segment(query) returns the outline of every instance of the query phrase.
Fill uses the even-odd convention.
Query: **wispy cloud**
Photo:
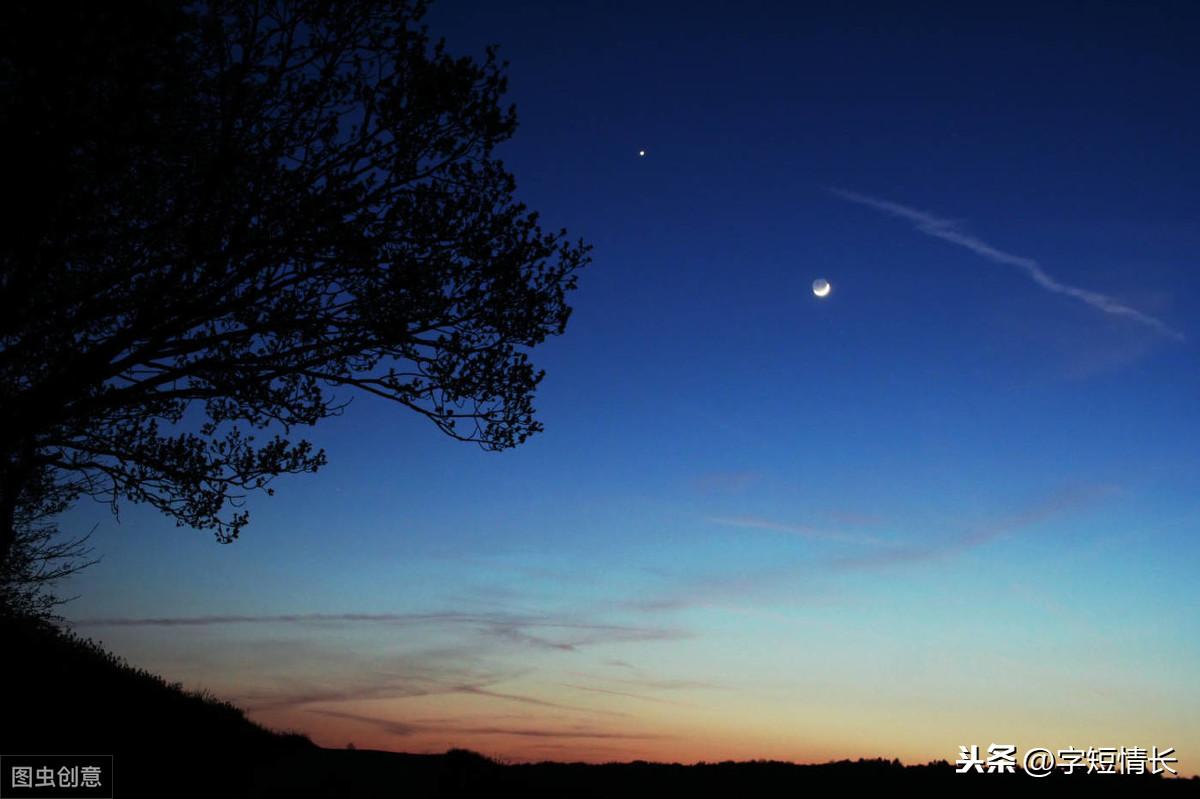
[[[855,600],[825,583],[825,579],[835,573],[882,569],[949,559],[1008,536],[1016,535],[1041,523],[1093,507],[1120,491],[1113,485],[1062,486],[1010,512],[956,526],[956,530],[909,542],[862,537],[843,536],[836,539],[854,544],[848,553],[829,558],[799,560],[776,568],[748,573],[720,574],[692,580],[667,593],[626,601],[625,607],[639,612],[658,613],[681,611],[700,607],[798,604],[813,605],[844,604]],[[720,521],[746,527],[756,527],[810,536],[813,532],[807,525],[793,525],[750,517],[737,517]]]
[[[813,558],[781,563],[777,568],[712,574],[687,579],[667,588],[665,592],[627,600],[623,604],[625,608],[640,613],[656,614],[719,607],[727,609],[803,604],[826,604],[837,599],[822,583],[819,572],[820,564]]]
[[[628,733],[598,729],[579,725],[565,725],[553,728],[494,725],[471,725],[449,720],[437,721],[408,722],[354,713],[321,709],[313,709],[307,712],[328,717],[355,721],[373,726],[391,735],[408,736],[425,733],[464,735],[491,735],[564,739],[577,738],[600,739],[626,739],[637,740],[663,737],[658,735]]]
[[[571,683],[560,683],[561,686],[575,690],[634,699],[654,703],[681,706],[685,703],[683,703],[671,700],[623,691],[582,685]]]
[[[738,472],[712,472],[698,476],[694,481],[695,486],[700,493],[711,494],[739,493],[762,480],[761,475],[756,472],[746,471]]]
[[[454,662],[447,656],[423,654],[411,656],[364,658],[342,652],[341,657],[349,662],[349,673],[325,671],[316,675],[297,675],[275,674],[269,682],[256,689],[234,689],[231,697],[252,712],[270,711],[307,705],[469,693],[489,690],[490,686],[515,678],[516,674]]]
[[[334,623],[370,623],[404,625],[431,623],[458,623],[489,624],[501,621],[526,625],[540,624],[544,626],[548,624],[545,618],[504,614],[484,614],[447,611],[431,613],[327,613],[252,615],[207,615],[180,617],[106,617],[78,619],[71,623],[76,626],[199,626],[241,624],[311,624]]]
[[[608,715],[625,716],[625,713],[594,708],[571,705],[521,694],[516,694],[496,691],[476,685],[458,685],[450,692],[479,696],[547,708]]]
[[[858,544],[881,544],[884,540],[874,537],[842,533],[807,524],[787,523],[754,516],[735,516],[731,517],[708,517],[706,521],[719,525],[739,528],[764,530],[794,535],[809,539]]]
[[[520,672],[462,665],[448,660],[448,655],[425,654],[406,658],[391,657],[362,660],[352,663],[352,673],[328,674],[304,677],[274,677],[269,685],[256,690],[234,690],[231,697],[252,712],[274,711],[316,705],[340,704],[376,700],[410,699],[420,697],[463,695],[560,711],[623,718],[627,713],[605,708],[571,704],[524,693],[496,689],[520,677]]]
[[[188,627],[234,625],[295,625],[320,627],[367,624],[404,627],[413,626],[468,627],[498,639],[542,649],[572,652],[583,646],[602,643],[671,640],[689,637],[687,632],[677,629],[598,623],[557,616],[495,612],[473,613],[448,611],[432,613],[368,613],[245,615],[210,615],[175,617],[102,617],[77,619],[70,623],[75,627]],[[528,632],[532,629],[548,632],[570,640],[557,640]]]
[[[835,196],[911,222],[920,232],[967,249],[992,261],[1020,269],[1036,284],[1045,290],[1070,297],[1105,313],[1130,319],[1173,339],[1181,341],[1186,337],[1159,319],[1101,293],[1062,283],[1047,273],[1035,259],[1004,251],[964,231],[957,222],[901,204],[846,190],[834,188],[830,190]]]
[[[611,624],[583,614],[525,614],[500,611],[469,613],[449,611],[430,613],[338,613],[246,615],[212,615],[188,617],[108,617],[74,621],[76,627],[157,628],[183,630],[229,625],[263,627],[278,635],[280,625],[306,634],[303,641],[284,640],[284,657],[277,656],[275,639],[263,639],[257,646],[211,647],[203,650],[218,662],[246,672],[246,679],[235,679],[228,673],[226,694],[252,712],[285,712],[299,707],[356,701],[456,695],[555,710],[610,716],[626,715],[616,711],[565,703],[530,692],[510,690],[506,684],[520,675],[509,669],[499,669],[489,664],[512,653],[513,646],[541,651],[555,657],[577,657],[581,647],[601,644],[660,641],[691,637],[685,630],[658,626]],[[394,629],[403,633],[387,644],[376,634],[363,650],[348,650],[339,642],[342,631],[360,626]],[[249,663],[233,651],[269,652]],[[396,651],[398,641],[410,646],[414,641],[424,645],[418,651]]]
[[[427,730],[424,726],[401,721],[339,711],[323,709],[310,709],[305,712],[326,717],[348,720],[368,724],[390,735],[403,737],[416,735]]]
[[[1067,488],[1057,491],[1017,512],[974,525],[952,539],[929,545],[901,547],[863,555],[837,559],[831,564],[839,570],[858,570],[934,560],[953,556],[989,543],[1045,521],[1088,507],[1115,493],[1117,489],[1112,486],[1103,485]]]
[[[544,637],[525,632],[518,627],[510,625],[493,625],[487,628],[488,633],[497,637],[513,643],[544,649],[571,652],[576,652],[582,642],[555,641]]]

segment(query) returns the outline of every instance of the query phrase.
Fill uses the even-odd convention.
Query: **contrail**
[[[1049,291],[1071,297],[1106,313],[1126,317],[1152,328],[1160,333],[1176,340],[1184,341],[1184,335],[1170,327],[1161,320],[1122,303],[1104,294],[1061,283],[1045,272],[1036,260],[1003,251],[960,229],[954,221],[940,218],[929,213],[896,203],[833,187],[830,192],[845,200],[870,207],[896,217],[911,221],[918,231],[965,248],[992,261],[1016,267],[1024,271],[1036,284]]]

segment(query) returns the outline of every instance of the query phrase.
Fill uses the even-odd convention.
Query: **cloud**
[[[629,715],[624,713],[593,708],[569,705],[529,696],[495,691],[476,685],[460,685],[454,687],[451,692],[481,696],[554,709],[620,716]]]
[[[316,627],[352,624],[374,624],[392,626],[466,626],[495,638],[540,649],[574,652],[580,647],[599,643],[672,640],[688,637],[688,632],[676,629],[596,623],[543,615],[513,614],[500,612],[484,613],[446,612],[433,613],[370,613],[247,615],[208,615],[188,617],[102,617],[77,619],[70,623],[75,627],[180,627],[234,625],[307,625]],[[545,636],[529,633],[529,628],[553,632],[570,640],[554,640]]]
[[[884,568],[950,558],[1050,519],[1093,506],[1119,490],[1112,485],[1085,485],[1058,489],[1014,512],[959,527],[957,534],[943,535],[932,541],[905,544],[861,537],[849,554],[828,559],[807,559],[775,568],[748,573],[720,574],[692,580],[672,592],[626,601],[625,607],[639,612],[660,613],[715,606],[732,607],[771,603],[777,606],[786,604],[825,605],[853,602],[853,598],[828,585],[825,579],[834,573]],[[783,524],[749,517],[739,517],[740,526],[754,526],[806,535],[811,531],[807,526]]]
[[[830,190],[835,196],[911,222],[920,232],[967,249],[989,260],[1021,269],[1036,285],[1050,292],[1070,297],[1105,313],[1126,318],[1148,327],[1172,339],[1183,341],[1185,337],[1161,320],[1101,293],[1061,283],[1050,275],[1033,259],[1003,251],[962,230],[955,221],[941,218],[927,212],[896,203],[837,188]]]
[[[738,472],[714,472],[701,475],[694,480],[695,487],[700,492],[706,494],[727,494],[740,493],[752,485],[761,482],[762,478],[757,472],[745,471]]]
[[[431,623],[480,623],[489,624],[501,620],[508,622],[522,621],[527,624],[535,623],[530,617],[521,617],[504,614],[482,614],[451,612],[432,613],[390,613],[378,614],[356,613],[325,614],[321,613],[264,615],[209,615],[186,617],[106,617],[75,620],[72,624],[76,626],[198,626],[240,624],[316,624],[334,622],[393,624],[401,625]]]
[[[427,727],[421,725],[352,713],[322,709],[308,709],[307,713],[333,718],[350,720],[369,724],[385,732],[390,735],[406,737],[415,735],[426,731]]]
[[[570,683],[560,683],[561,686],[574,690],[628,698],[655,703],[681,706],[685,704],[683,703],[671,700],[637,694],[630,692],[587,686]]]
[[[489,633],[499,638],[515,643],[527,645],[535,648],[571,652],[577,651],[581,642],[560,642],[527,633],[516,627],[509,625],[494,625],[487,629]]]
[[[470,656],[455,657],[447,653],[427,653],[366,657],[340,651],[337,655],[341,669],[321,668],[317,674],[290,675],[276,672],[257,689],[231,687],[231,697],[251,711],[259,712],[322,703],[338,703],[364,700],[393,699],[485,691],[488,687],[515,677],[516,673],[463,664]],[[325,661],[317,658],[318,665],[324,665]]]
[[[737,516],[733,517],[708,517],[706,521],[720,525],[740,528],[765,530],[791,534],[810,539],[859,544],[877,544],[884,543],[882,539],[870,536],[862,536],[832,531],[806,524],[784,523],[753,516]]]
[[[649,678],[629,679],[609,678],[609,681],[644,687],[656,690],[683,690],[706,689],[722,689],[722,686],[710,682],[680,679],[653,679]]]
[[[616,732],[577,725],[572,725],[554,729],[538,727],[519,727],[496,725],[475,725],[463,724],[447,720],[439,721],[406,722],[354,713],[321,709],[314,709],[307,712],[328,717],[344,719],[369,724],[389,734],[400,736],[411,736],[419,734],[490,735],[561,739],[577,738],[598,739],[626,739],[637,740],[663,737],[659,735]]]
[[[520,693],[496,690],[496,686],[519,678],[519,672],[465,666],[455,662],[445,653],[435,655],[427,654],[399,657],[352,658],[353,674],[294,678],[273,676],[268,687],[255,691],[234,691],[232,698],[252,712],[274,711],[316,704],[338,704],[368,700],[384,700],[434,696],[465,695],[561,711],[623,717],[629,714],[604,708],[569,704]]]
[[[733,608],[762,607],[766,605],[826,604],[836,597],[821,585],[820,574],[815,571],[822,566],[816,560],[802,560],[767,570],[750,570],[732,573],[714,574],[688,579],[657,595],[626,600],[622,606],[633,611],[653,614],[714,607]]]
[[[511,671],[492,670],[484,662],[511,646],[571,656],[585,646],[617,642],[650,642],[690,637],[686,631],[658,626],[611,624],[565,615],[443,611],[435,613],[347,613],[202,615],[187,617],[101,617],[75,620],[74,627],[99,627],[188,629],[225,626],[286,627],[307,632],[305,641],[261,641],[257,646],[228,648],[224,658],[211,646],[202,651],[216,658],[214,669],[225,674],[228,695],[253,712],[272,712],[322,703],[458,694],[560,710],[613,716],[622,714],[598,708],[582,707],[497,689],[497,685],[516,677]],[[453,634],[455,643],[446,648],[363,657],[322,643],[326,635],[357,626],[393,628],[406,631],[416,627]],[[244,680],[230,675],[248,667],[238,652],[264,653],[265,662],[255,662]],[[277,648],[284,644],[286,656],[279,658]],[[200,670],[196,679],[210,680]],[[400,640],[415,640],[406,632]],[[422,632],[416,640],[429,642]],[[269,682],[260,678],[269,673]]]
[[[1114,486],[1100,485],[1067,488],[1057,491],[1016,513],[974,525],[956,537],[936,544],[895,548],[870,554],[836,559],[832,565],[839,570],[858,570],[934,560],[949,557],[984,545],[1049,519],[1090,506],[1116,492]]]

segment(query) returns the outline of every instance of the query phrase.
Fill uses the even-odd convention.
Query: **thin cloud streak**
[[[628,692],[587,686],[571,683],[560,683],[561,686],[574,690],[635,699],[648,702],[678,706],[686,706],[685,703]]]
[[[615,716],[627,716],[628,714],[621,712],[565,704],[519,694],[514,694],[490,690],[476,685],[461,685],[456,687],[450,692],[486,697],[519,703],[554,709]]]
[[[1085,509],[1117,492],[1114,486],[1100,485],[1068,488],[1058,491],[1018,513],[986,523],[977,525],[952,540],[937,545],[900,548],[864,556],[837,559],[830,564],[838,570],[851,571],[935,560],[950,557],[1013,534],[1023,529],[1078,510]]]
[[[582,646],[602,643],[671,640],[689,637],[689,633],[681,630],[573,621],[558,617],[501,613],[477,613],[442,612],[438,613],[392,613],[376,614],[354,613],[331,614],[217,615],[186,617],[106,617],[77,619],[70,623],[76,627],[172,627],[281,624],[290,625],[375,624],[391,626],[435,625],[460,625],[476,629],[494,637],[539,648],[571,652]],[[555,641],[528,633],[528,629],[553,630],[575,635],[572,641]]]
[[[831,188],[830,193],[847,201],[866,206],[913,223],[917,230],[925,234],[965,248],[989,260],[1022,269],[1035,284],[1048,291],[1070,297],[1108,314],[1125,317],[1149,327],[1166,336],[1178,341],[1185,341],[1185,336],[1157,318],[1124,304],[1117,300],[1101,293],[1061,283],[1046,272],[1036,260],[1001,250],[961,230],[956,222],[938,217],[930,213],[885,200],[841,189]]]
[[[702,493],[709,494],[730,494],[739,493],[762,480],[761,475],[755,472],[743,471],[741,472],[715,472],[702,475],[695,479],[694,483],[696,488]]]
[[[353,613],[328,614],[322,613],[263,615],[214,615],[187,617],[109,617],[80,619],[71,623],[77,626],[193,626],[239,624],[294,624],[340,622],[394,624],[453,623],[484,624],[508,623],[512,625],[613,630],[625,629],[614,625],[597,625],[555,621],[545,617],[512,615],[501,613],[486,614],[453,612],[430,613],[383,613],[379,614]]]
[[[468,695],[556,710],[615,717],[627,717],[627,713],[601,708],[569,704],[527,695],[495,690],[494,686],[513,679],[514,674],[480,672],[458,669],[454,665],[431,663],[427,667],[411,669],[409,673],[390,673],[380,670],[368,670],[343,687],[328,687],[328,680],[315,683],[285,684],[266,693],[261,692],[243,693],[233,697],[251,712],[273,711],[317,704],[338,704],[359,701],[454,695]],[[445,674],[438,674],[439,668],[444,669]]]
[[[444,722],[423,722],[411,723],[361,714],[321,709],[313,709],[306,712],[318,715],[354,721],[374,726],[388,734],[399,736],[409,736],[420,734],[492,735],[558,739],[570,738],[643,740],[664,737],[656,734],[639,734],[616,732],[576,726],[559,729],[532,727],[511,727],[495,725],[462,725],[448,720]]]
[[[338,676],[296,677],[275,675],[266,686],[250,691],[233,691],[233,698],[249,710],[257,712],[321,703],[338,703],[365,700],[407,698],[464,693],[464,686],[483,690],[516,677],[516,673],[464,665],[463,660],[471,660],[469,656],[419,654],[414,656],[358,658],[347,652],[341,659],[351,659],[354,673]]]
[[[469,613],[447,611],[435,613],[334,614],[216,615],[188,617],[111,617],[78,619],[71,622],[74,627],[163,628],[188,628],[231,625],[238,626],[264,626],[281,625],[304,629],[311,634],[349,626],[367,625],[398,631],[416,627],[467,636],[466,643],[473,651],[490,652],[500,648],[531,649],[570,657],[586,647],[622,643],[647,643],[682,640],[693,637],[689,631],[677,628],[600,623],[561,615],[517,614],[502,612]]]
[[[753,516],[738,516],[734,517],[708,517],[706,521],[719,525],[747,529],[757,529],[791,534],[806,538],[856,544],[877,544],[886,543],[881,539],[870,536],[862,536],[831,531],[808,525],[780,522]]]

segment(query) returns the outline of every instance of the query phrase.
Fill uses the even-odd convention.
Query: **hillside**
[[[34,621],[3,618],[0,623],[4,644],[4,722],[0,737],[0,754],[113,754],[119,797],[134,790],[159,791],[182,778],[193,796],[212,790],[219,796],[235,786],[246,785],[256,765],[272,762],[283,756],[317,749],[305,736],[274,733],[246,719],[242,710],[207,694],[186,691],[158,676],[132,666],[88,640]]]

